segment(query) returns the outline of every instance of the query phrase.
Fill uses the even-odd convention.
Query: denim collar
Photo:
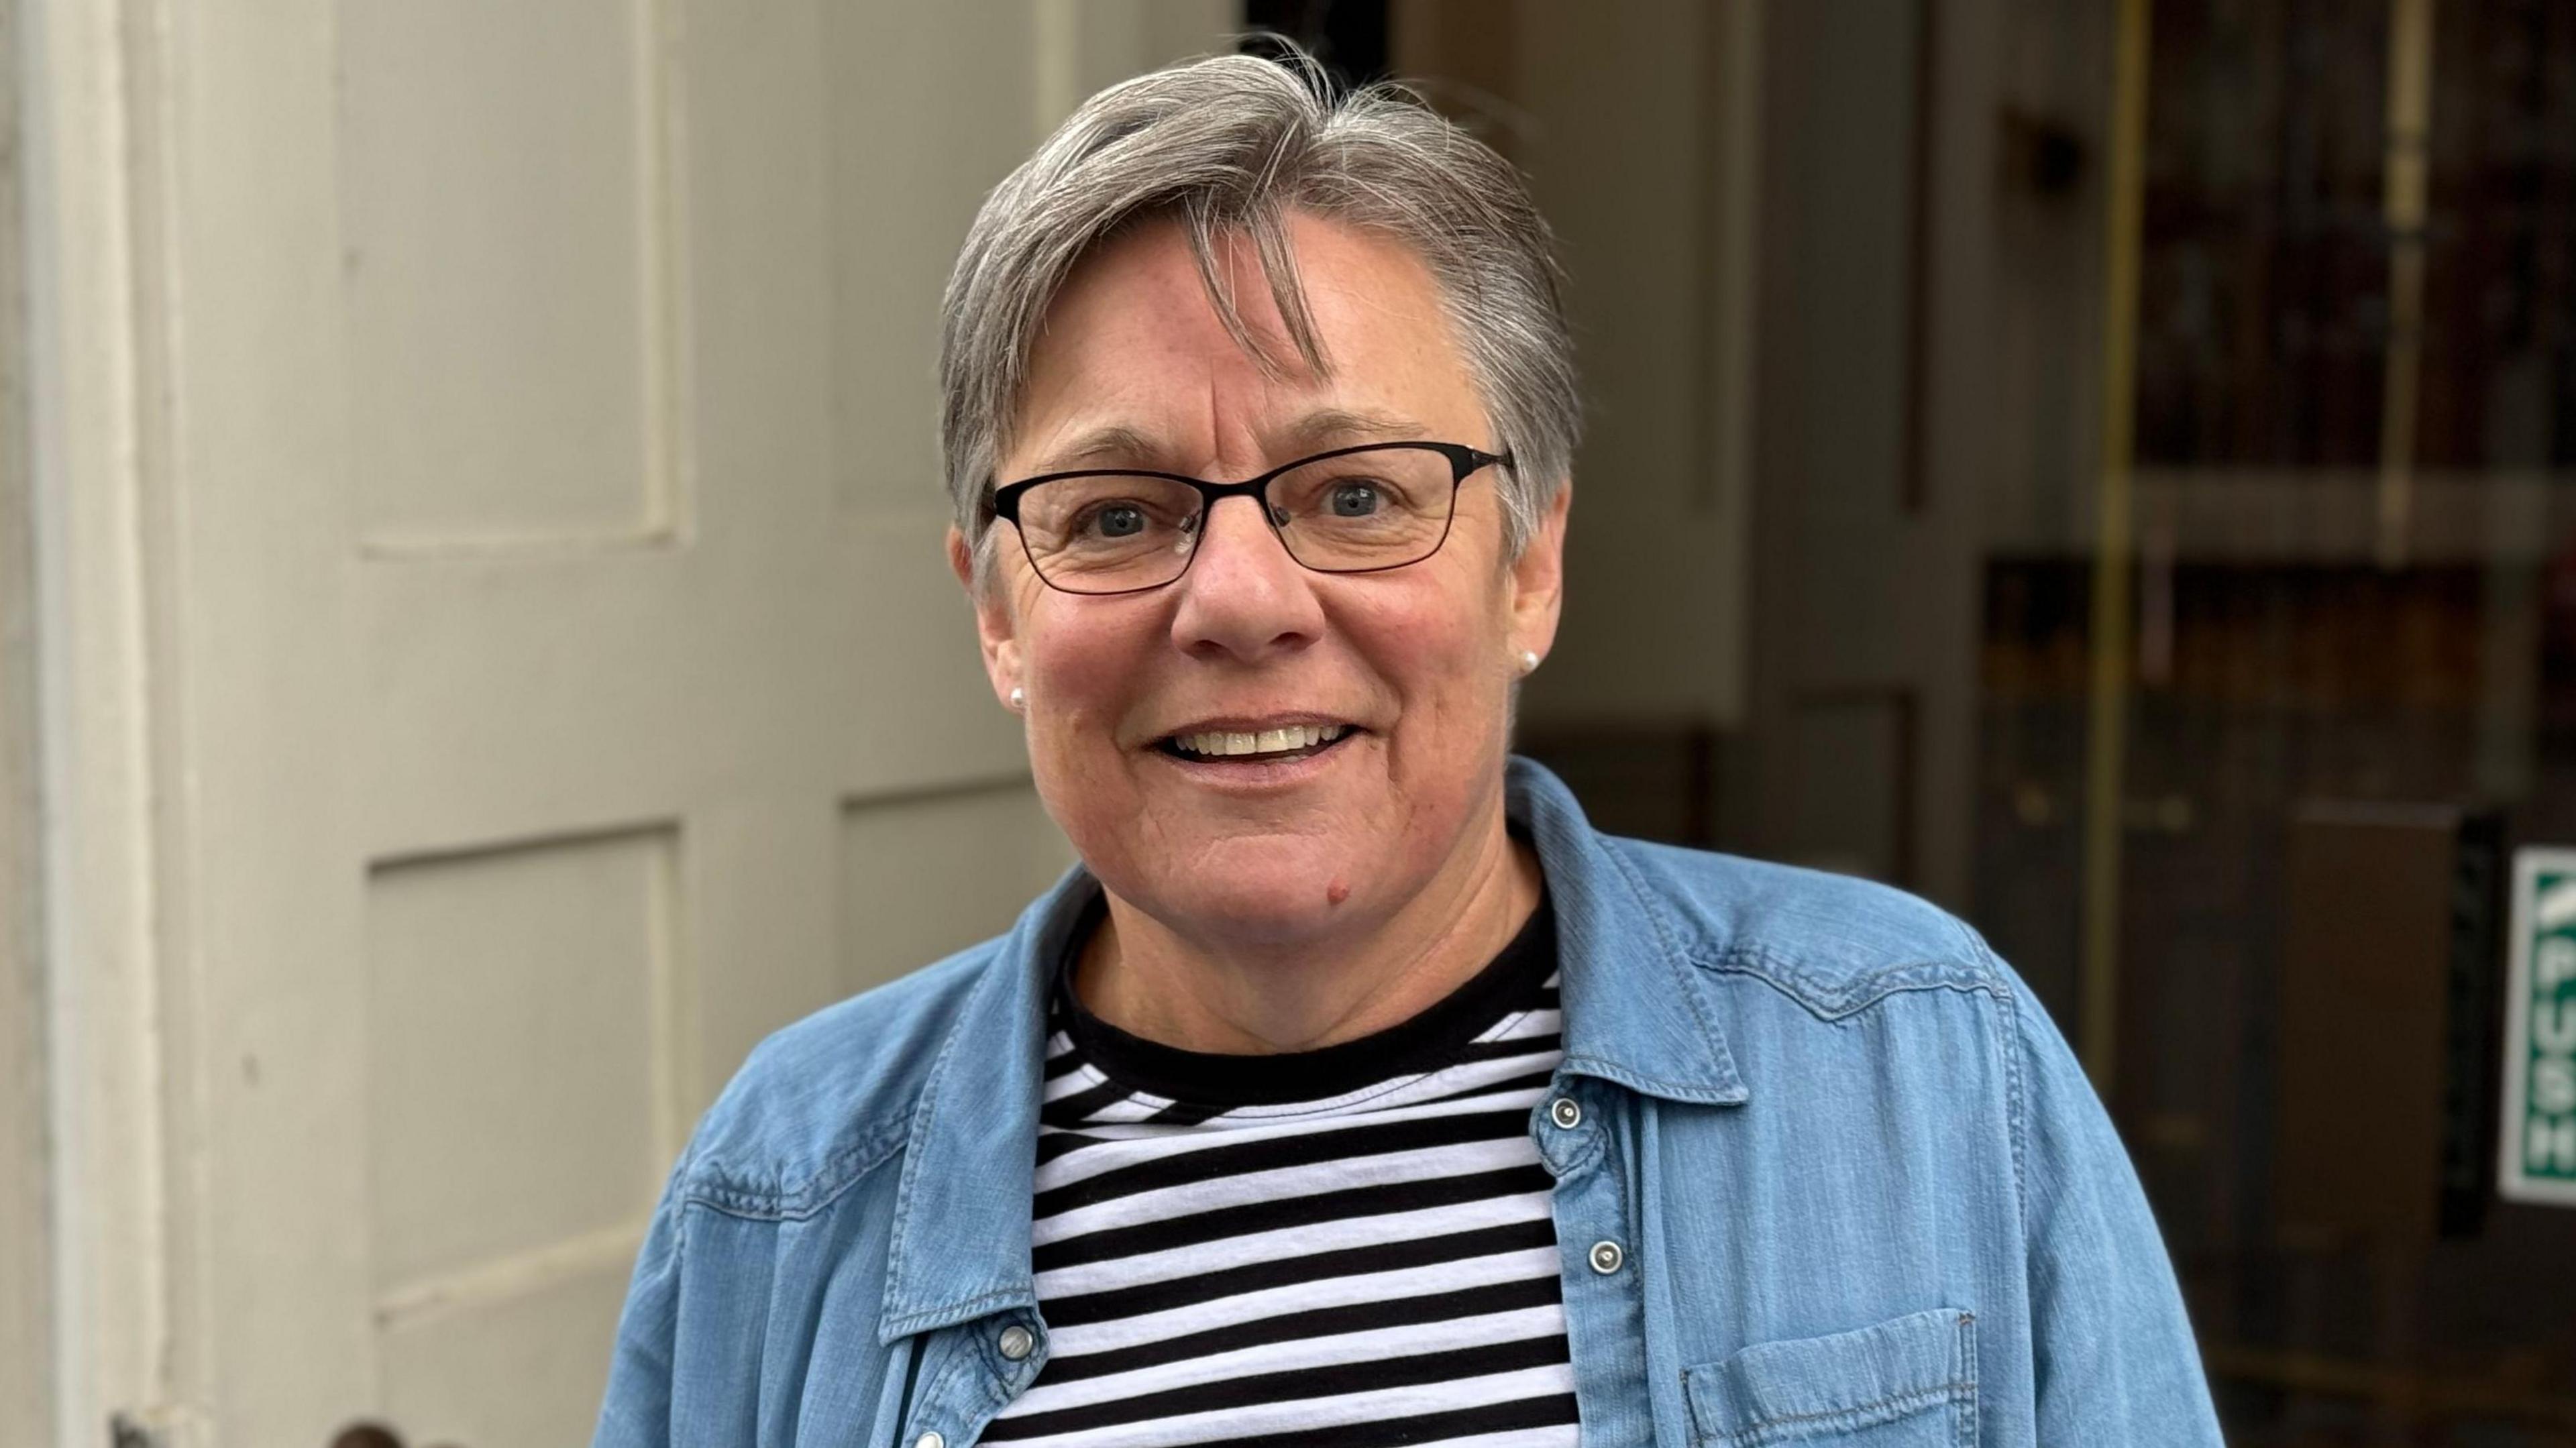
[[[914,1108],[892,1223],[880,1337],[882,1342],[1036,1303],[1030,1261],[1030,1202],[1051,971],[1098,885],[1078,867],[1022,913],[959,1012]],[[1749,1095],[1725,1042],[1706,973],[1694,966],[1665,905],[1648,892],[1616,846],[1593,830],[1561,780],[1528,759],[1513,757],[1506,772],[1506,814],[1529,829],[1557,910],[1566,1074],[1591,1076],[1658,1098],[1701,1104],[1738,1104]]]

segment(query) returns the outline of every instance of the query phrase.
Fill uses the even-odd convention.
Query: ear
[[[953,523],[947,530],[946,547],[952,570],[966,591],[976,616],[980,649],[995,696],[1008,709],[1010,692],[1021,683],[1022,671],[1015,622],[1000,586],[978,586],[972,553],[961,532]]]
[[[1515,654],[1525,650],[1544,658],[1552,646],[1561,613],[1563,553],[1572,489],[1570,480],[1558,488],[1522,553],[1510,566],[1510,645]]]

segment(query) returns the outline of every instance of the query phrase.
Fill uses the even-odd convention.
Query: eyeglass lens
[[[1438,549],[1449,527],[1457,484],[1449,457],[1431,450],[1388,447],[1316,460],[1278,475],[1264,489],[1268,520],[1296,562],[1320,572],[1360,572],[1396,567],[1421,560]],[[1186,483],[1147,475],[1104,473],[1052,479],[1029,489],[1019,500],[1018,524],[1031,561],[1047,584],[1071,592],[1106,593],[1149,588],[1173,581],[1188,567],[1204,523],[1203,495]]]

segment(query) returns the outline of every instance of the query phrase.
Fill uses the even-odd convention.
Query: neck
[[[1431,884],[1382,919],[1310,939],[1242,943],[1184,935],[1110,893],[1107,918],[1084,946],[1071,985],[1090,1013],[1134,1035],[1182,1049],[1231,1054],[1265,1054],[1321,1048],[1374,1033],[1410,1018],[1466,982],[1508,943],[1537,906],[1543,884],[1534,851],[1506,834],[1500,801]]]

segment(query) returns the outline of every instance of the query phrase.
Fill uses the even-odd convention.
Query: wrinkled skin
[[[1075,989],[1096,1014],[1135,1033],[1191,1049],[1257,1053],[1327,1045],[1402,1021],[1474,973],[1510,938],[1539,897],[1536,861],[1504,833],[1502,782],[1511,695],[1524,651],[1544,656],[1559,618],[1565,490],[1518,559],[1508,556],[1492,467],[1460,489],[1452,533],[1433,557],[1387,573],[1324,576],[1296,564],[1247,499],[1218,504],[1188,573],[1165,589],[1087,598],[1050,590],[1035,574],[1010,523],[996,524],[989,586],[978,591],[964,541],[951,533],[951,563],[974,594],[981,646],[997,697],[1021,690],[1035,783],[1048,809],[1110,895],[1109,923],[1086,947]],[[1249,327],[1287,374],[1269,377],[1218,322],[1177,226],[1147,222],[1110,241],[1080,266],[1054,301],[996,477],[1002,481],[1070,468],[1131,466],[1238,480],[1315,451],[1372,440],[1428,439],[1502,450],[1444,318],[1435,281],[1408,247],[1378,234],[1299,214],[1290,232],[1329,377],[1299,366],[1247,244],[1226,257]],[[1308,761],[1278,767],[1185,764],[1157,746],[1184,725],[1286,716],[1346,721],[1356,732]]]

